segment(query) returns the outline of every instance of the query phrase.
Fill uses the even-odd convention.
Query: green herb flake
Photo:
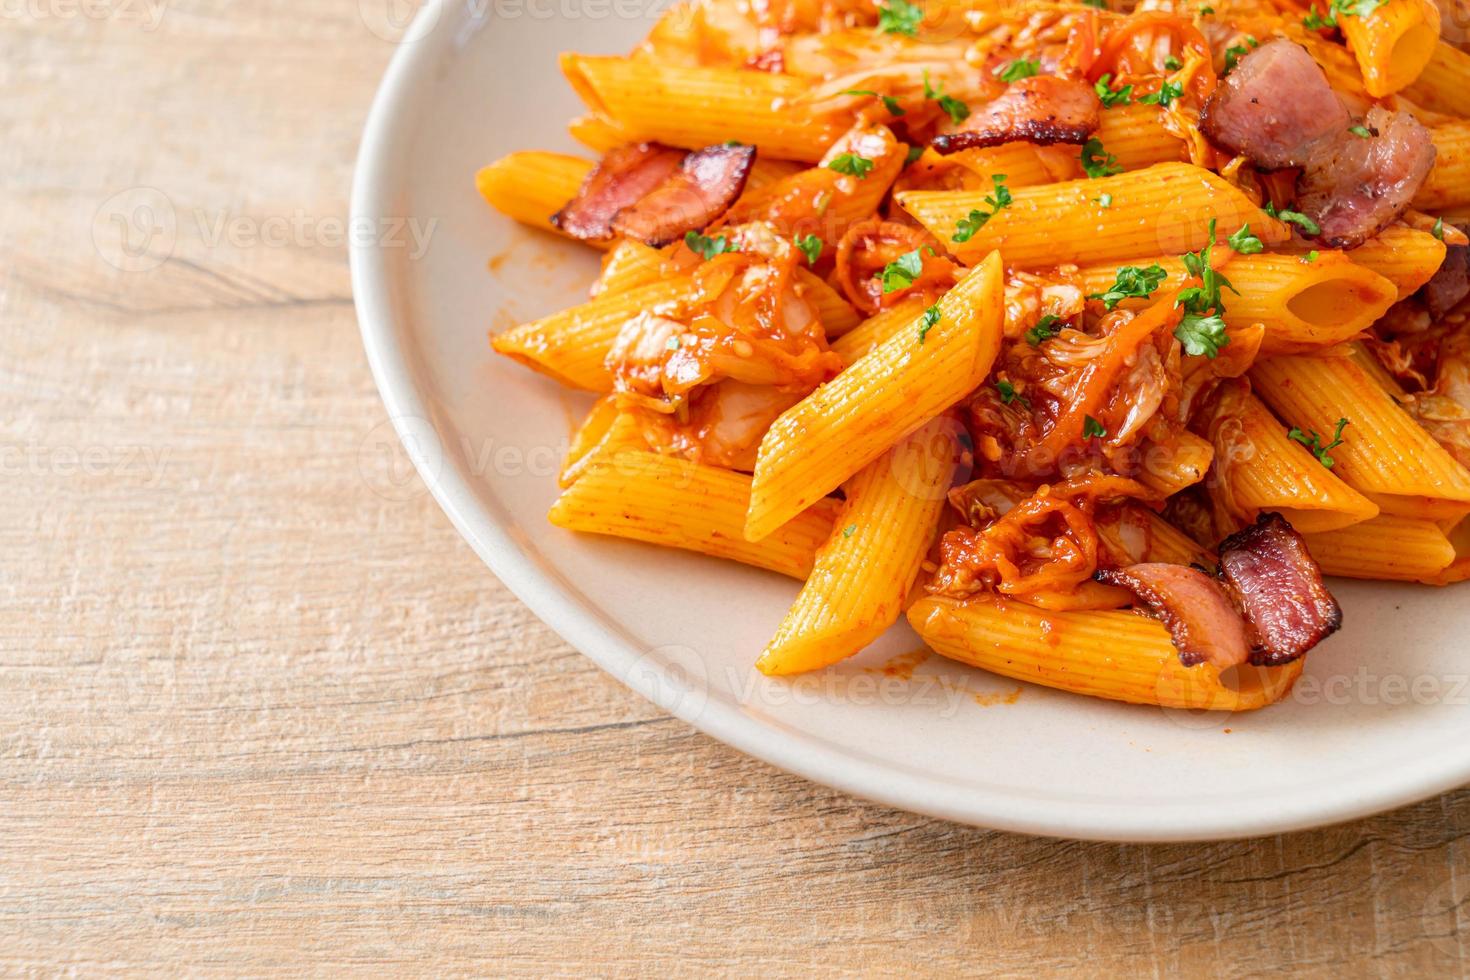
[[[928,251],[933,255],[933,250],[926,245],[903,254],[885,266],[881,274],[882,290],[885,294],[909,287],[922,273],[922,251]]]
[[[799,235],[794,241],[795,245],[804,255],[809,265],[815,265],[822,253],[824,245],[823,241],[815,234]]]
[[[1319,253],[1317,250],[1312,250],[1298,258],[1302,264],[1312,264],[1317,260]]]
[[[1084,440],[1093,438],[1102,439],[1106,437],[1107,431],[1105,427],[1097,420],[1089,414],[1085,416],[1082,436]]]
[[[1349,127],[1348,132],[1360,138],[1368,139],[1374,137],[1375,133],[1366,126],[1361,124]]]
[[[1228,238],[1227,243],[1236,253],[1244,255],[1258,254],[1264,251],[1264,243],[1256,236],[1251,233],[1248,222]]]
[[[1080,160],[1087,177],[1098,178],[1114,175],[1122,172],[1122,167],[1118,165],[1116,157],[1112,154],[1106,152],[1101,141],[1094,136],[1086,142],[1081,151]]]
[[[915,36],[924,14],[923,9],[907,0],[889,0],[889,2],[879,6],[879,17],[878,28],[882,33]]]
[[[998,73],[998,77],[1003,81],[1010,83],[1038,75],[1040,66],[1038,61],[1023,59],[1016,59],[1010,63]]]
[[[941,88],[931,86],[928,70],[923,70],[923,93],[925,98],[937,101],[940,107],[949,117],[953,123],[957,125],[969,117],[970,110],[967,104],[957,98],[944,94]]]
[[[842,532],[844,538],[849,538],[857,531],[857,524],[850,524],[844,528]]]
[[[1133,87],[1130,83],[1115,91],[1110,87],[1112,76],[1110,72],[1102,75],[1094,85],[1094,90],[1104,108],[1131,104]]]
[[[1179,58],[1173,55],[1168,55],[1164,61],[1164,68],[1168,71],[1179,71],[1182,67],[1182,63]]]
[[[968,242],[995,214],[1014,203],[1011,193],[1005,184],[1006,174],[994,174],[992,178],[994,191],[991,195],[987,195],[983,202],[990,206],[989,212],[972,208],[967,217],[959,220],[952,241],[959,243]]]
[[[1305,446],[1325,468],[1331,469],[1336,461],[1327,453],[1343,443],[1342,434],[1345,427],[1349,424],[1349,420],[1344,417],[1338,419],[1331,441],[1322,446],[1321,437],[1314,429],[1304,433],[1300,428],[1292,427],[1288,433],[1289,438]]]
[[[1009,405],[1019,401],[1023,407],[1030,408],[1030,401],[1023,396],[1018,395],[1013,384],[1006,380],[998,380],[994,386],[1003,404]]]
[[[1278,209],[1274,203],[1268,203],[1264,209],[1268,215],[1279,220],[1296,225],[1302,229],[1304,233],[1315,236],[1320,234],[1321,230],[1317,222],[1308,216],[1300,212],[1286,209]]]
[[[1123,299],[1138,298],[1147,298],[1155,292],[1167,276],[1167,272],[1160,266],[1155,264],[1147,267],[1124,266],[1117,270],[1113,286],[1102,293],[1090,294],[1086,298],[1102,300],[1106,310],[1112,311]]]
[[[1025,340],[1033,347],[1038,346],[1046,340],[1056,335],[1060,331],[1061,318],[1051,314],[1047,314],[1042,316],[1036,325],[1025,332]]]
[[[1144,95],[1138,98],[1138,102],[1146,104],[1156,104],[1165,109],[1174,101],[1183,96],[1183,86],[1179,83],[1165,81],[1158,92]]]
[[[728,239],[724,236],[709,237],[694,231],[688,231],[685,236],[684,241],[687,247],[707,260],[724,253],[738,250],[729,243]]]
[[[827,165],[829,169],[845,175],[855,176],[860,179],[865,177],[871,172],[875,165],[873,160],[851,153],[842,153],[835,158]]]
[[[848,89],[841,94],[879,98],[886,110],[894,117],[901,117],[907,114],[897,99],[889,95],[884,95],[872,90],[866,90]]]
[[[936,304],[925,310],[919,321],[919,333],[918,340],[921,347],[924,343],[928,332],[937,325],[942,316],[941,308]]]
[[[1443,217],[1438,217],[1432,227],[1431,233],[1437,240],[1444,241],[1444,226]]]

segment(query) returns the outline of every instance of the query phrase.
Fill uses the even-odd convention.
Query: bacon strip
[[[609,151],[584,181],[576,197],[550,218],[551,223],[567,234],[586,241],[605,241],[613,237],[612,222],[619,211],[637,202],[667,180],[679,167],[686,152],[656,143],[625,144]]]
[[[1013,82],[1002,95],[968,117],[957,132],[936,136],[930,144],[939,154],[950,154],[963,150],[995,146],[1018,140],[1044,146],[1058,143],[1083,144],[1097,128],[1100,120],[1100,104],[1093,89],[1083,82],[1051,76],[1039,75]]]
[[[1299,208],[1320,226],[1319,240],[1334,248],[1348,248],[1363,242],[1398,217],[1407,207],[1433,165],[1436,151],[1427,130],[1410,114],[1373,107],[1362,121],[1369,133],[1366,137],[1349,131],[1357,121],[1330,86],[1324,73],[1304,48],[1286,39],[1270,41],[1242,58],[1201,110],[1200,128],[1215,144],[1248,157],[1261,169],[1302,168],[1296,184]]]
[[[1219,584],[1203,572],[1187,566],[1158,562],[1131,565],[1124,569],[1100,570],[1095,576],[1098,581],[1127,589],[1143,602],[1168,629],[1183,664],[1187,666],[1208,662],[1222,670],[1246,662],[1251,653],[1244,622]]]
[[[1254,525],[1224,539],[1220,545],[1220,572],[1238,601],[1250,630],[1252,664],[1275,666],[1295,660],[1342,626],[1341,608],[1325,586],[1319,568],[1310,555],[1302,538],[1279,514],[1262,514]]]
[[[755,147],[742,145],[715,145],[692,153],[684,158],[678,170],[652,191],[616,214],[611,225],[614,232],[656,248],[662,247],[680,239],[688,232],[703,229],[726,212],[743,191],[756,153]]]
[[[1470,254],[1470,247],[1450,245],[1447,249],[1445,257],[1438,271],[1418,293],[1432,317],[1439,318],[1448,312],[1470,293],[1470,263],[1466,262]]]

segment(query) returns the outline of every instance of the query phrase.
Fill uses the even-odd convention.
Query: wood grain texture
[[[267,974],[379,968],[430,974],[830,973],[1155,974],[1414,976],[1463,973],[1470,878],[1470,794],[1462,792],[1346,827],[1247,842],[1154,848],[1062,842],[971,830],[855,801],[752,761],[660,714],[558,640],[492,579],[402,468],[358,344],[343,247],[295,233],[274,244],[209,233],[219,215],[258,229],[299,215],[312,229],[341,218],[362,117],[392,47],[366,29],[353,0],[173,0],[153,27],[123,14],[150,8],[116,0],[107,16],[66,15],[62,0],[0,13],[0,549],[0,972]],[[160,193],[178,220],[142,258],[120,260],[111,215],[153,200]]]

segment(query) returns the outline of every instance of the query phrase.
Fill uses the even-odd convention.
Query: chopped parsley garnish
[[[1349,127],[1348,131],[1354,135],[1365,139],[1372,138],[1375,134],[1367,126],[1359,124]]]
[[[1111,288],[1101,293],[1087,295],[1087,299],[1098,299],[1102,301],[1106,310],[1112,311],[1122,300],[1132,298],[1147,298],[1154,293],[1167,276],[1167,272],[1160,266],[1155,264],[1147,267],[1124,266],[1116,270],[1115,282]]]
[[[1256,236],[1252,234],[1248,222],[1226,240],[1229,245],[1236,253],[1244,255],[1257,254],[1264,251],[1264,243]]]
[[[1096,200],[1100,207],[1105,209],[1111,207],[1112,203],[1112,195],[1109,193],[1102,193]]]
[[[1349,422],[1344,416],[1337,421],[1331,442],[1322,446],[1321,437],[1314,429],[1304,433],[1300,428],[1292,427],[1288,433],[1288,437],[1306,447],[1325,468],[1332,469],[1335,461],[1327,452],[1343,443],[1342,432]]]
[[[1370,16],[1388,0],[1331,0],[1333,8],[1337,14],[1362,18],[1366,18]]]
[[[1236,65],[1241,57],[1248,54],[1250,50],[1259,46],[1257,39],[1251,35],[1246,35],[1244,39],[1245,45],[1232,45],[1225,50],[1225,73],[1229,73]]]
[[[1319,235],[1321,230],[1316,221],[1301,212],[1277,208],[1275,204],[1268,202],[1264,209],[1268,215],[1279,220],[1297,225],[1308,235]]]
[[[1107,0],[1082,0],[1082,4],[1099,9],[1109,9],[1108,7]]]
[[[997,74],[1000,79],[1008,83],[1014,82],[1037,75],[1040,67],[1039,62],[1025,59],[1015,59]]]
[[[924,14],[922,8],[905,0],[889,0],[886,4],[880,5],[878,26],[880,31],[884,33],[915,36]]]
[[[1437,240],[1444,241],[1444,226],[1443,217],[1438,217],[1432,227],[1431,233]]]
[[[1129,105],[1132,101],[1133,86],[1130,84],[1114,91],[1110,86],[1112,76],[1110,72],[1102,75],[1094,85],[1094,90],[1103,106],[1109,108],[1120,105]]]
[[[1302,19],[1303,26],[1310,30],[1320,30],[1335,29],[1337,25],[1336,11],[1329,4],[1325,18],[1318,10],[1316,4],[1311,4],[1308,15]]]
[[[684,238],[686,246],[707,260],[724,253],[738,251],[735,247],[731,245],[725,236],[709,237],[694,231],[688,231]]]
[[[850,524],[844,528],[842,532],[844,538],[849,538],[857,531],[857,524]]]
[[[680,349],[681,340],[680,335],[676,334],[669,337],[666,342],[666,350],[673,351]]]
[[[1158,92],[1144,95],[1138,98],[1138,102],[1146,104],[1156,104],[1165,109],[1175,100],[1183,96],[1183,86],[1179,83],[1165,81]]]
[[[823,241],[815,234],[799,235],[794,241],[795,245],[804,255],[809,265],[815,265],[822,253],[824,245]]]
[[[1208,16],[1214,14],[1215,11],[1213,7],[1205,5],[1198,8],[1198,14],[1201,16]]]
[[[994,386],[1000,397],[1003,404],[1009,405],[1018,401],[1026,408],[1030,408],[1030,401],[1023,396],[1018,395],[1013,384],[1006,380],[998,380]]]
[[[1095,438],[1101,439],[1106,437],[1107,431],[1105,427],[1097,420],[1089,414],[1085,416],[1082,434],[1083,440]]]
[[[1123,172],[1115,156],[1106,152],[1101,141],[1095,137],[1087,140],[1081,151],[1080,160],[1087,177],[1096,178],[1114,175]]]
[[[1182,67],[1182,62],[1175,55],[1168,55],[1164,61],[1164,68],[1169,71],[1179,71]]]
[[[923,73],[923,93],[925,98],[936,100],[941,108],[950,118],[954,124],[959,124],[969,117],[971,111],[965,102],[948,95],[944,94],[941,88],[932,87],[927,69]]]
[[[1176,300],[1176,305],[1184,308],[1185,312],[1174,333],[1188,355],[1215,358],[1220,349],[1230,342],[1222,316],[1224,308],[1221,292],[1222,288],[1235,289],[1229,280],[1212,267],[1211,255],[1216,239],[1216,222],[1212,219],[1209,225],[1209,243],[1201,251],[1186,253],[1181,257],[1190,275],[1200,279],[1202,285],[1181,290]]]
[[[905,166],[910,165],[921,157],[924,151],[924,146],[910,146],[906,152]]]
[[[873,160],[851,153],[844,153],[839,155],[828,164],[828,168],[839,173],[860,178],[865,178],[875,165]]]
[[[901,117],[907,114],[894,96],[880,94],[876,91],[866,90],[848,89],[841,94],[873,97],[881,100],[886,110],[895,117]]]
[[[1035,326],[1027,330],[1024,336],[1027,342],[1032,346],[1038,346],[1044,341],[1054,336],[1059,332],[1062,319],[1054,315],[1048,314],[1042,316]]]
[[[924,344],[927,334],[941,319],[942,313],[937,304],[926,309],[920,318],[919,339],[920,347]]]
[[[1311,250],[1299,258],[1299,261],[1303,264],[1311,264],[1317,260],[1319,253],[1317,250]]]
[[[922,273],[922,251],[928,251],[933,255],[933,250],[927,245],[902,254],[896,259],[885,266],[881,274],[882,289],[885,294],[911,286]]]
[[[990,206],[990,211],[972,209],[967,217],[959,220],[952,241],[962,243],[969,241],[996,213],[1012,204],[1013,200],[1011,193],[1005,184],[1006,174],[994,174],[992,178],[994,187],[994,194],[985,196],[984,203]]]

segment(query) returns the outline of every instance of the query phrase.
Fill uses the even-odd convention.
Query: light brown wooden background
[[[756,763],[661,715],[558,640],[493,580],[426,497],[377,493],[392,458],[376,450],[384,417],[358,343],[340,228],[360,125],[392,46],[365,25],[363,0],[6,0],[0,14],[0,576],[0,971],[275,973],[299,966],[540,973],[899,971],[1258,974],[1281,966],[1320,976],[1461,972],[1470,877],[1470,795],[1462,792],[1350,826],[1241,843],[1152,847],[1053,842],[963,828],[857,802]],[[133,216],[160,193],[177,220],[150,252],[158,262],[123,258],[114,214]]]

